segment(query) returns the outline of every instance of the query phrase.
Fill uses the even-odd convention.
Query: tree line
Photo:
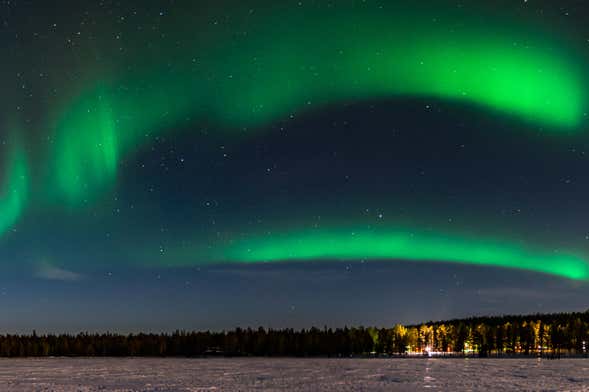
[[[210,332],[193,332],[179,331],[169,334],[142,333],[125,335],[109,333],[99,334],[82,333],[75,335],[38,335],[34,332],[30,335],[0,335],[0,357],[53,356],[182,356],[191,357],[220,355],[235,356],[320,356],[339,357],[377,355],[466,355],[489,356],[520,355],[586,355],[589,347],[589,311],[582,313],[541,314],[521,316],[514,315],[490,317],[477,317],[425,323],[417,325],[395,325],[389,328],[362,327],[342,328],[313,328],[300,330],[286,329],[244,329],[238,328],[230,331]]]

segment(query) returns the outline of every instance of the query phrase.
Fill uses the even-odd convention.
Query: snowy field
[[[408,391],[434,388],[440,390],[508,390],[589,391],[589,360],[577,359],[547,360],[523,359],[282,359],[179,359],[175,358],[93,359],[50,358],[46,359],[0,359],[0,391],[261,391]]]

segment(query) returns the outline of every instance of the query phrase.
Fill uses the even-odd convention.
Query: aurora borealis
[[[589,279],[587,151],[588,147],[589,57],[583,7],[536,2],[489,4],[463,4],[439,0],[426,5],[409,2],[348,1],[226,2],[189,1],[67,2],[55,9],[39,2],[2,4],[5,54],[0,131],[0,244],[5,272],[30,274],[49,265],[77,276],[153,271],[156,276],[221,268],[257,269],[271,264],[277,271],[343,268],[359,263],[365,268],[425,269],[426,280],[435,281],[435,268],[494,270],[501,276],[520,273],[584,286]]]
[[[28,193],[28,176],[26,162],[22,151],[15,149],[9,153],[9,159],[5,166],[6,168],[6,183],[3,191],[2,200],[2,204],[0,204],[0,233],[4,232],[15,224],[24,207]]]
[[[280,11],[252,21],[254,31],[232,42],[221,36],[215,45],[231,48],[238,45],[236,50],[216,51],[201,62],[179,55],[177,70],[166,70],[161,64],[140,69],[141,78],[125,75],[96,81],[60,108],[57,115],[53,173],[51,185],[65,201],[78,201],[98,191],[97,187],[114,180],[118,158],[142,141],[146,132],[162,132],[190,119],[207,118],[217,126],[233,129],[248,127],[248,134],[256,128],[296,113],[348,99],[370,99],[397,96],[423,96],[470,102],[557,129],[574,129],[582,119],[585,104],[581,68],[564,53],[552,53],[534,41],[525,49],[513,48],[513,40],[520,38],[518,32],[491,36],[474,25],[459,34],[444,32],[446,26],[434,27],[406,26],[406,15],[396,13],[394,9],[381,16],[378,9],[360,9],[360,17],[355,6],[350,5],[329,16],[319,6],[313,19],[306,14],[289,15],[284,26],[267,22],[285,17]],[[322,37],[321,45],[314,45],[315,36]],[[355,31],[347,32],[344,26],[355,25]],[[213,51],[205,44],[197,50]]]
[[[569,255],[544,255],[527,251],[514,246],[510,248],[503,244],[496,245],[485,242],[478,243],[461,239],[411,233],[402,233],[398,232],[382,233],[370,231],[357,233],[352,230],[346,230],[339,234],[337,229],[329,229],[321,232],[312,231],[308,233],[293,235],[267,241],[246,241],[244,246],[238,246],[234,252],[230,252],[229,260],[235,260],[247,262],[285,260],[314,260],[329,259],[334,260],[384,259],[419,260],[439,260],[477,264],[485,264],[534,270],[567,277],[573,279],[587,279],[589,275],[589,266],[582,258]]]

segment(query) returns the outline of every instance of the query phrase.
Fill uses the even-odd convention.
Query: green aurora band
[[[586,107],[582,59],[571,56],[559,40],[516,23],[485,26],[448,15],[442,15],[436,24],[431,21],[438,13],[417,8],[380,10],[339,6],[337,11],[323,9],[312,13],[270,6],[266,14],[258,13],[245,22],[247,34],[216,33],[213,27],[194,33],[194,54],[178,53],[171,49],[156,63],[136,59],[139,68],[100,76],[52,112],[48,121],[54,136],[41,195],[51,195],[53,200],[73,206],[82,204],[115,183],[120,159],[150,142],[154,133],[203,121],[239,131],[227,137],[241,137],[275,121],[284,120],[302,112],[338,102],[403,97],[424,97],[470,104],[540,126],[547,131],[577,131]],[[252,262],[289,260],[344,259],[390,259],[444,261],[525,269],[576,279],[588,279],[588,263],[575,255],[532,251],[515,245],[478,243],[464,238],[412,234],[405,232],[357,232],[353,236],[337,229],[287,234],[270,239],[261,237],[235,243],[208,258],[213,261]],[[14,224],[23,209],[27,193],[27,171],[23,154],[15,154],[8,170],[4,196],[0,200],[0,234]],[[164,60],[174,58],[172,67]]]
[[[228,246],[213,258],[227,262],[267,262],[313,260],[358,260],[362,259],[418,261],[453,262],[478,265],[489,265],[535,271],[583,281],[589,277],[589,264],[582,258],[576,255],[530,249],[520,245],[509,245],[472,239],[404,231],[381,231],[368,230],[354,231],[334,228],[279,234],[271,237],[261,236],[238,241]]]
[[[123,72],[98,80],[76,96],[54,115],[55,141],[49,183],[57,199],[75,204],[86,200],[115,179],[119,158],[151,140],[147,135],[199,120],[212,122],[221,129],[252,130],[305,111],[342,101],[414,96],[449,100],[473,104],[544,126],[549,130],[575,130],[582,120],[585,107],[582,66],[549,37],[530,39],[535,33],[520,26],[507,29],[499,23],[495,28],[483,29],[474,22],[468,23],[449,14],[444,22],[432,23],[435,14],[413,9],[372,10],[341,6],[338,12],[318,11],[312,15],[291,9],[270,11],[247,23],[248,34],[227,36],[221,33],[200,31],[214,44],[194,43],[194,53],[204,53],[198,58],[162,49],[161,57],[174,57],[174,67],[164,62],[144,65],[134,73]]]
[[[11,151],[5,175],[5,183],[3,187],[0,191],[0,234],[4,233],[14,225],[22,213],[28,196],[28,171],[24,153],[18,148]]]

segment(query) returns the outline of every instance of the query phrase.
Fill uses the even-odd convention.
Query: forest
[[[305,356],[345,357],[354,356],[488,356],[544,356],[553,358],[563,356],[586,356],[589,339],[589,311],[581,313],[570,313],[477,317],[424,323],[417,325],[395,325],[388,328],[363,327],[292,329],[239,328],[229,331],[208,331],[192,332],[121,334],[110,333],[96,334],[85,333],[53,335],[39,335],[35,332],[29,335],[0,335],[0,356],[8,357],[57,356],[178,356],[193,357],[216,356]]]

